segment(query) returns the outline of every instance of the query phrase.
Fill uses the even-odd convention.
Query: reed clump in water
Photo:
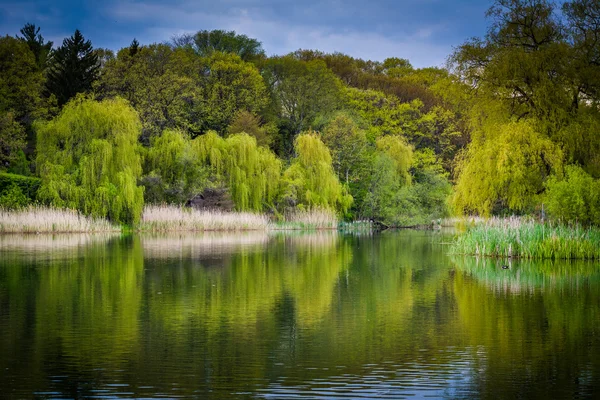
[[[312,230],[333,229],[337,229],[338,225],[338,220],[334,212],[326,209],[311,209],[313,210],[300,211],[300,210],[287,214],[284,220],[273,225],[272,229],[277,230]]]
[[[160,232],[175,231],[235,231],[258,230],[267,230],[270,225],[269,219],[267,215],[247,212],[227,212],[215,210],[197,210],[183,207],[163,205],[156,206],[152,205],[145,207],[142,216],[138,229],[142,231]]]
[[[453,243],[450,250],[451,254],[473,255],[477,256],[534,259],[569,259],[596,260],[600,259],[600,229],[592,227],[585,228],[579,225],[567,225],[555,223],[544,223],[525,218],[513,217],[509,218],[493,218],[470,227],[463,233],[459,235]]]
[[[32,206],[19,210],[8,210],[0,209],[0,233],[83,233],[106,232],[116,232],[121,231],[121,227],[113,224],[104,219],[98,218],[87,217],[74,210],[62,209],[40,206]]]

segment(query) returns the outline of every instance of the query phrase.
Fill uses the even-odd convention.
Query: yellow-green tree
[[[155,203],[164,203],[183,204],[201,192],[207,186],[207,169],[194,151],[189,135],[181,130],[165,130],[160,137],[152,137],[151,146],[147,149],[145,159],[145,168],[146,174],[142,180],[145,187],[145,196],[146,202]]]
[[[317,133],[310,131],[305,133],[298,135],[294,143],[295,151],[297,155],[282,176],[281,200],[285,206],[297,207],[302,209],[321,208],[336,210],[343,213],[352,205],[352,198],[340,183],[333,169],[330,151],[321,140]]]
[[[458,162],[457,169],[458,176],[452,201],[455,210],[460,213],[468,213],[472,212],[485,215],[500,211],[525,212],[535,205],[537,196],[543,192],[545,180],[553,173],[562,169],[563,155],[561,149],[549,139],[537,131],[533,122],[522,120],[518,122],[513,122],[489,124],[474,136],[466,151]]]
[[[225,139],[220,136],[216,132],[212,131],[193,140],[193,148],[196,155],[203,164],[209,167],[212,173],[213,184],[222,185],[228,188],[237,209],[241,211],[249,210],[260,211],[273,206],[279,183],[282,165],[280,160],[267,148],[258,145],[255,138],[245,133],[231,135]]]
[[[38,198],[55,206],[77,209],[88,215],[108,218],[116,222],[134,223],[139,220],[143,206],[143,188],[136,184],[142,172],[138,140],[141,133],[141,123],[135,110],[123,99],[106,100],[99,102],[79,96],[67,104],[56,118],[49,122],[37,124],[36,128],[38,137],[37,148],[37,166],[42,182],[38,194]]]

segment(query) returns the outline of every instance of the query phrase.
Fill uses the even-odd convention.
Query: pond
[[[600,392],[600,267],[593,263],[510,263],[507,270],[492,260],[447,257],[449,235],[440,232],[405,231],[345,236],[334,232],[283,234],[206,234],[110,236],[0,236],[0,394],[12,398],[267,398],[276,399],[295,398],[588,398]]]

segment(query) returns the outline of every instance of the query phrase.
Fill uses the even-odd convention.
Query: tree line
[[[446,68],[414,68],[407,59],[391,57],[381,62],[357,59],[341,53],[300,50],[281,56],[267,57],[259,41],[233,32],[215,30],[177,36],[163,43],[142,45],[136,40],[118,51],[96,48],[78,30],[57,47],[43,38],[38,27],[27,23],[17,36],[0,38],[0,133],[2,170],[16,174],[38,176],[41,180],[35,200],[123,222],[136,222],[144,203],[188,204],[211,188],[229,197],[236,209],[281,214],[296,209],[327,208],[348,219],[373,219],[391,227],[424,224],[453,212],[474,214],[538,213],[543,208],[558,219],[600,223],[600,168],[598,128],[600,2],[579,0],[558,4],[545,0],[497,0],[487,13],[490,24],[486,37],[470,39],[455,49]],[[9,204],[18,195],[5,190],[0,202]]]

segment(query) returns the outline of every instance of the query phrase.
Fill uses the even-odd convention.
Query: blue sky
[[[268,55],[285,54],[298,49],[316,49],[328,52],[338,51],[363,59],[382,60],[388,57],[408,58],[415,67],[443,66],[449,53],[469,37],[484,35],[486,30],[485,12],[491,4],[492,0],[346,0],[279,0],[237,0],[203,1],[181,0],[172,1],[140,0],[69,1],[55,0],[0,0],[0,34],[15,35],[26,22],[36,23],[45,38],[59,44],[77,28],[97,47],[105,47],[117,50],[129,44],[134,37],[142,44],[167,41],[174,35],[216,29],[234,30],[260,40]]]

